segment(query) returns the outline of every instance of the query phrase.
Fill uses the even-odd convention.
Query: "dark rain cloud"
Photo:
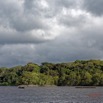
[[[5,0],[0,0],[0,66],[6,66],[23,65],[28,62],[34,62],[39,63],[47,61],[48,62],[64,62],[73,61],[79,59],[103,59],[103,45],[102,47],[103,41],[102,42],[103,34],[103,28],[102,30],[103,24],[102,25],[103,20],[102,14],[103,14],[102,0],[9,0],[3,1]]]
[[[49,40],[45,39],[47,35],[48,36],[51,35],[51,30],[50,32],[51,27],[49,26],[47,21],[43,16],[38,14],[38,13],[42,13],[41,7],[40,6],[38,1],[38,5],[36,5],[36,1],[33,1],[34,2],[33,5],[33,9],[30,9],[28,12],[28,8],[29,8],[26,3],[28,1],[24,1],[24,3],[19,3],[22,1],[16,0],[12,1],[8,0],[6,2],[2,0],[0,2],[0,44],[7,44],[24,43],[37,43],[47,41]],[[32,3],[32,0],[28,3],[31,3],[30,6]]]
[[[84,8],[89,12],[90,12],[95,15],[98,16],[99,16],[103,15],[103,0],[84,0],[84,3],[83,8]]]

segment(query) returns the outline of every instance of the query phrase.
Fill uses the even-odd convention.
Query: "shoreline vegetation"
[[[0,70],[0,86],[27,86],[31,87],[38,86],[67,86],[86,87],[99,86],[103,86],[103,61],[101,60],[77,60],[73,62],[63,63],[51,63],[45,62],[40,65],[33,63],[29,63],[24,66],[16,66],[11,68],[1,67]]]

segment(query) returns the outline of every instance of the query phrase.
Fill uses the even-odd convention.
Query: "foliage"
[[[75,62],[63,63],[59,63],[55,64],[46,62],[40,65],[33,63],[29,63],[24,66],[18,66],[10,68],[1,67],[0,70],[0,85],[41,85],[39,86],[50,85],[67,86],[99,86],[103,86],[103,61],[101,60],[89,60],[85,61],[81,60],[76,60]]]

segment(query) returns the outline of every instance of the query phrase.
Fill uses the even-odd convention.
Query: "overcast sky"
[[[80,60],[95,59],[103,59],[103,0],[0,0],[0,67],[5,66],[25,65],[28,62],[42,63],[40,62],[65,62],[74,61],[80,59]]]

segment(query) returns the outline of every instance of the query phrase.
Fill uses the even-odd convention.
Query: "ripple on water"
[[[72,87],[36,87],[32,88],[28,87],[24,89],[19,89],[16,87],[0,87],[0,103],[103,103],[103,88],[101,87],[93,89],[91,89],[85,88],[87,89],[83,89],[77,88],[79,89]]]

